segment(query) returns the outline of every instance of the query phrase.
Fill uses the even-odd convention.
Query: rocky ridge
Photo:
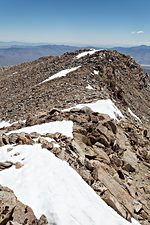
[[[63,112],[57,109],[53,109],[47,113],[40,114],[33,117],[29,116],[25,122],[15,124],[9,127],[1,129],[1,136],[0,145],[14,144],[19,145],[27,144],[32,145],[36,143],[41,143],[42,147],[47,149],[57,156],[59,158],[68,162],[97,193],[106,203],[115,209],[120,215],[129,220],[133,217],[141,222],[141,224],[147,225],[150,221],[150,207],[149,203],[150,197],[149,189],[150,185],[149,178],[150,180],[150,148],[149,150],[150,137],[149,126],[147,128],[137,121],[133,119],[123,119],[117,123],[108,116],[94,112],[89,107],[85,107],[81,109],[73,109],[69,112]],[[64,120],[72,120],[74,124],[73,133],[73,138],[68,138],[59,133],[42,135],[39,133],[13,133],[16,129],[37,124],[40,124],[52,121],[61,121]],[[11,162],[0,163],[0,170],[4,170],[13,165]],[[46,136],[54,139],[54,142],[50,142],[46,140]],[[23,165],[17,162],[14,167],[21,168]],[[60,147],[54,147],[56,143]],[[7,151],[11,151],[9,147]],[[8,135],[7,133],[11,131]]]
[[[150,99],[149,92],[150,90],[149,79],[138,64],[130,57],[128,57],[115,51],[110,51],[100,50],[90,55],[88,54],[83,57],[78,58],[77,55],[83,51],[78,51],[71,53],[65,53],[64,55],[55,57],[44,57],[32,62],[22,64],[18,66],[11,67],[1,72],[0,73],[0,97],[1,95],[0,104],[1,105],[0,112],[0,118],[16,120],[21,119],[25,119],[28,115],[50,110],[52,108],[63,108],[72,106],[75,104],[95,101],[99,99],[113,99],[118,104],[120,109],[126,112],[129,106],[133,112],[136,112],[139,117],[146,121],[148,121],[150,117]],[[54,79],[48,82],[42,83],[41,82],[64,69],[71,68],[81,66],[77,70],[70,73],[63,77]],[[89,84],[93,89],[86,89]]]
[[[104,201],[126,219],[130,221],[132,217],[138,220],[142,225],[146,225],[150,224],[150,152],[150,96],[149,98],[150,84],[149,79],[137,63],[131,58],[114,51],[107,51],[103,50],[80,58],[76,56],[82,52],[67,53],[60,57],[45,57],[33,62],[23,64],[19,66],[12,67],[0,72],[0,88],[1,100],[0,118],[9,119],[13,121],[20,121],[9,126],[0,129],[0,146],[9,145],[31,145],[38,143],[61,159],[67,161],[96,192]],[[64,120],[69,120],[73,121],[73,138],[69,138],[59,133],[48,133],[44,135],[37,133],[15,133],[15,130],[37,124],[41,124],[52,121],[61,121]],[[74,108],[69,111],[61,111],[61,109],[68,108],[78,103],[92,102],[97,100],[111,98],[123,113],[124,118],[118,121],[113,120],[109,116],[94,112],[90,108],[86,107],[79,109]],[[64,77],[58,78],[44,83],[40,83],[49,77],[64,69],[71,68],[81,66],[77,70],[68,74]],[[8,162],[0,162],[0,171],[7,169],[14,165],[17,169],[21,168],[24,164]],[[136,119],[128,112],[128,108],[131,108],[141,120]],[[46,137],[53,138],[53,142],[47,141]],[[88,84],[94,89],[87,89]],[[56,143],[60,147],[54,147]],[[7,152],[12,150],[8,147]]]

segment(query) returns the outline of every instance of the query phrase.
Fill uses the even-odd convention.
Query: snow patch
[[[11,126],[12,125],[8,122],[2,120],[1,122],[0,120],[0,128]]]
[[[87,89],[92,90],[94,89],[89,83],[86,87]]]
[[[72,135],[73,129],[73,123],[72,121],[68,121],[62,120],[64,121],[57,121],[46,123],[36,125],[22,128],[17,130],[10,131],[8,134],[15,133],[19,133],[23,132],[28,133],[36,132],[42,134],[50,133],[54,133],[58,132],[63,134],[64,135],[68,137],[73,137],[73,133]]]
[[[75,71],[82,66],[76,66],[78,67],[74,67],[70,69],[66,69],[59,72],[51,76],[47,79],[40,83],[41,84],[49,81],[54,79],[66,76],[68,73]]]
[[[46,141],[51,142],[55,141],[55,140],[49,137],[43,137]]]
[[[86,106],[90,107],[94,112],[96,112],[109,115],[112,119],[114,119],[118,120],[118,118],[123,118],[123,114],[121,112],[110,99],[105,99],[107,100],[98,100],[97,102],[82,104],[77,105],[68,109],[63,110],[65,111],[69,111],[73,108],[78,108],[80,109]]]
[[[99,71],[95,70],[94,69],[94,74],[97,75],[99,74]]]
[[[76,56],[77,59],[81,58],[89,54],[90,55],[94,54],[96,52],[100,50],[91,49],[90,51],[86,51],[81,53]]]
[[[0,157],[1,161],[5,161],[20,162],[24,164],[20,169],[16,169],[15,166],[0,172],[0,181],[1,185],[6,186],[12,189],[20,201],[31,207],[38,219],[44,213],[47,217],[49,223],[55,223],[58,225],[101,225],[99,224],[108,225],[129,225],[131,224],[120,216],[101,199],[86,182],[84,182],[77,172],[70,167],[67,163],[54,156],[50,151],[41,148],[41,145],[37,144],[33,145],[23,145],[14,146],[12,151],[7,151],[8,146],[0,147]]]
[[[25,121],[27,120],[22,120],[11,123],[9,121],[5,121],[4,120],[0,121],[0,128],[8,127],[18,123],[18,122],[23,123],[27,122]]]
[[[130,108],[128,108],[128,112],[137,120],[141,122],[140,118],[133,113]]]

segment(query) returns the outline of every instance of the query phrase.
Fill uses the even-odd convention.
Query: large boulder
[[[34,214],[31,208],[18,201],[13,191],[6,187],[4,187],[0,185],[0,225],[21,225],[25,224],[32,225],[45,225],[49,223],[44,215],[43,214],[39,220],[38,221]]]

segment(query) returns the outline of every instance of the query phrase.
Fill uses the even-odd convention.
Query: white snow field
[[[69,137],[73,137],[73,133],[72,135],[73,129],[73,123],[72,121],[68,121],[65,120],[61,121],[57,121],[46,123],[30,126],[15,130],[9,132],[8,134],[13,133],[20,133],[22,132],[29,133],[29,134],[33,132],[37,132],[41,134],[51,133],[55,133],[57,132],[61,133],[66,136]]]
[[[9,122],[2,120],[0,120],[0,128],[7,127],[11,125]]]
[[[73,108],[78,108],[80,109],[86,106],[90,107],[94,112],[98,112],[100,113],[109,115],[112,119],[114,119],[118,120],[118,118],[123,118],[123,114],[121,112],[110,99],[105,99],[107,100],[98,100],[97,102],[82,104],[75,105],[75,106],[68,109],[63,110],[65,111],[69,111]]]
[[[51,76],[47,79],[40,83],[41,84],[49,81],[54,79],[66,76],[68,73],[75,71],[82,66],[76,66],[78,67],[74,67],[70,69],[66,69],[59,72]]]
[[[19,169],[17,169],[13,166],[0,172],[0,184],[8,187],[13,190],[20,201],[31,207],[38,218],[43,214],[47,216],[49,223],[60,225],[129,225],[131,224],[119,215],[103,201],[77,173],[66,162],[59,159],[46,149],[42,149],[40,144],[31,145],[5,146],[0,148],[0,161],[3,162],[5,161],[20,162],[24,165]],[[135,225],[139,225],[133,219],[132,224]],[[11,147],[14,149],[7,151],[7,149]]]

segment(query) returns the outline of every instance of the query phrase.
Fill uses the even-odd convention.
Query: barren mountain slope
[[[88,102],[102,98],[110,98],[115,100],[117,105],[119,105],[125,112],[128,106],[141,118],[143,117],[145,120],[150,118],[150,97],[149,93],[150,87],[148,78],[144,73],[140,66],[131,58],[114,51],[107,51],[103,50],[101,51],[89,51],[94,54],[85,54],[85,56],[77,57],[80,52],[79,51],[72,53],[67,53],[59,57],[46,57],[32,62],[9,68],[0,73],[0,102],[1,106],[0,111],[0,117],[15,119],[15,118],[24,118],[30,113],[34,114],[38,111],[48,110],[54,107],[64,108],[77,103]],[[41,82],[59,72],[66,69],[72,68],[80,66],[80,67],[74,71],[69,73],[65,77],[58,78],[42,83]],[[88,85],[92,86],[93,89],[87,89]]]

